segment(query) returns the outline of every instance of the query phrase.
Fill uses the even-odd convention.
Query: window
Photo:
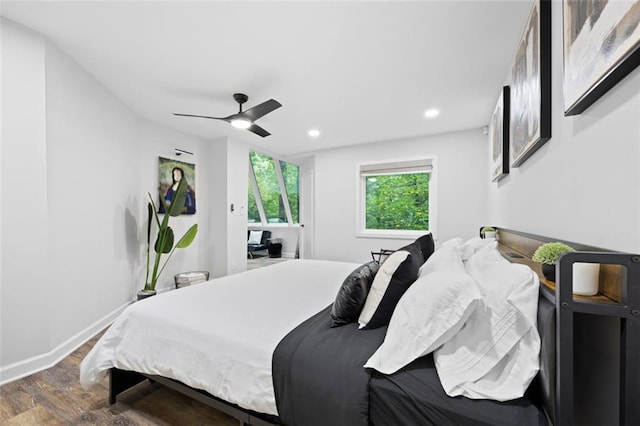
[[[433,163],[433,159],[416,160],[359,165],[359,194],[358,201],[359,236],[392,237],[411,237],[434,230],[434,199],[435,179]]]
[[[299,216],[298,212],[299,196],[298,192],[299,184],[299,166],[280,160],[276,161],[270,156],[251,151],[250,156],[248,199],[248,223],[259,223],[266,224],[285,223],[294,224],[299,223]]]
[[[248,223],[260,223],[261,221],[260,213],[258,209],[257,202],[254,193],[254,189],[250,178],[248,188]]]
[[[280,160],[280,166],[288,201],[291,212],[293,223],[299,223],[299,166]]]

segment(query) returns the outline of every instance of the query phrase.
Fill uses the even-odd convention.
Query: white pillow
[[[522,291],[529,292],[533,286],[537,292],[538,283],[534,281],[534,272],[527,266],[510,262],[501,255],[495,245],[489,245],[481,249],[468,260],[465,264],[465,271],[474,278],[480,290],[484,294],[493,295],[501,299],[506,299],[510,301]],[[537,303],[531,304],[526,301],[521,308],[534,309],[533,312],[526,312],[535,318],[537,314]]]
[[[385,374],[392,374],[418,358],[432,352],[450,339],[460,330],[476,307],[481,297],[480,293],[473,279],[461,267],[434,272],[420,277],[403,295],[394,311],[388,327],[384,342],[368,360],[364,367],[375,369]]]
[[[359,327],[361,329],[369,325],[371,321],[378,311],[379,316],[386,317],[385,326],[391,315],[396,303],[386,304],[383,307],[384,312],[378,310],[388,290],[393,286],[400,286],[402,292],[413,283],[417,277],[417,266],[413,271],[413,277],[409,281],[394,279],[397,272],[400,271],[404,272],[407,266],[412,266],[405,263],[410,254],[407,250],[399,250],[392,253],[381,265],[375,276],[361,312],[358,319]],[[389,293],[392,298],[396,296],[395,303],[399,300],[401,294],[397,295],[395,291],[391,291],[395,294]]]
[[[461,245],[462,258],[463,262],[468,260],[477,252],[486,246],[490,246],[497,247],[497,241],[494,239],[483,239],[479,237],[473,237],[466,241]]]
[[[439,270],[449,270],[464,271],[464,267],[461,256],[460,246],[455,244],[448,244],[442,246],[434,252],[420,268],[419,273],[420,277]]]
[[[448,240],[440,244],[437,248],[437,249],[441,249],[453,246],[460,246],[464,240],[460,237],[456,237]]]
[[[509,263],[492,244],[477,251],[465,264],[466,271],[476,282],[483,297],[463,328],[454,336],[434,352],[434,360],[440,381],[448,396],[462,396],[475,399],[490,399],[505,401],[521,397],[538,371],[538,356],[540,341],[536,328],[539,284],[537,276],[528,266]]]
[[[260,244],[261,242],[262,235],[263,231],[259,230],[252,230],[249,237],[248,244]]]

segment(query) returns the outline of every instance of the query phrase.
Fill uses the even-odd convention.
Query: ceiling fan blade
[[[270,135],[270,133],[261,127],[255,124],[252,124],[247,130],[252,132],[262,137],[265,137]]]
[[[190,117],[203,118],[221,120],[228,121],[229,117],[215,117],[196,115],[189,114],[173,113],[173,115],[180,116]]]
[[[240,114],[252,121],[254,121],[282,106],[279,102],[273,99],[271,99],[240,113]]]

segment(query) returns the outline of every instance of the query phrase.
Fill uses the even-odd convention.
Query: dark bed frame
[[[640,425],[640,329],[640,255],[615,252],[581,244],[495,227],[498,231],[499,250],[510,262],[528,265],[540,276],[540,295],[555,305],[556,327],[556,362],[552,369],[555,373],[550,382],[556,384],[541,396],[546,415],[553,425],[571,425],[577,423],[611,423],[614,417],[620,425]],[[263,426],[280,424],[279,418],[245,409],[172,379],[113,368],[110,372],[109,391],[109,404],[115,404],[117,395],[147,379],[159,383],[228,414],[239,420],[241,425]],[[573,247],[578,251],[562,255],[557,266],[557,284],[546,280],[540,271],[540,266],[531,260],[534,251],[541,243],[561,241]],[[572,264],[578,262],[601,263],[599,291],[594,297],[572,296]],[[608,411],[602,407],[614,407]]]
[[[241,425],[265,426],[280,424],[276,417],[265,414],[255,412],[245,409],[216,397],[204,391],[190,387],[178,381],[168,378],[162,376],[152,375],[112,368],[109,377],[109,404],[115,404],[117,395],[146,380],[159,383],[206,405],[210,406],[239,420]]]

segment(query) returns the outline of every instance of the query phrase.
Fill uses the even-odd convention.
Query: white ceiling
[[[294,155],[326,148],[477,128],[487,124],[507,73],[531,3],[527,0],[487,1],[403,1],[306,2],[130,1],[15,2],[2,1],[2,15],[47,36],[141,116],[158,123],[207,140],[227,136],[280,155]],[[238,111],[231,94],[241,91],[250,97],[245,109],[274,97],[284,106],[256,122],[273,134],[265,139],[246,131],[238,130],[221,121],[172,116],[173,112],[223,117]],[[432,107],[442,111],[436,119],[426,119],[422,113]],[[310,139],[306,133],[312,126],[322,131],[320,138]]]

